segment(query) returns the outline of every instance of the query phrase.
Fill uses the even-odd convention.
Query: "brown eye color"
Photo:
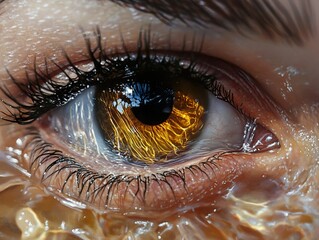
[[[58,196],[73,199],[102,211],[154,211],[193,204],[208,198],[214,198],[223,194],[241,173],[243,167],[250,164],[246,152],[255,153],[277,149],[280,145],[278,139],[273,133],[245,114],[245,106],[254,103],[256,88],[246,82],[253,82],[252,78],[241,69],[225,61],[193,51],[174,52],[150,50],[148,42],[144,45],[140,43],[149,39],[145,38],[139,42],[136,53],[128,52],[109,57],[101,42],[93,51],[87,38],[89,57],[85,63],[74,64],[67,56],[68,67],[59,67],[60,72],[53,76],[48,73],[35,70],[36,80],[27,84],[21,83],[11,75],[13,81],[26,97],[24,102],[13,98],[7,90],[3,90],[10,100],[2,102],[9,108],[15,110],[4,113],[4,118],[9,121],[30,125],[23,133],[27,136],[20,139],[19,151],[32,154],[24,154],[20,162],[34,178],[39,179],[49,191]],[[244,98],[248,102],[240,102]]]
[[[154,72],[153,75],[162,75],[163,79],[157,79],[142,81],[134,81],[133,83],[119,84],[114,88],[104,88],[97,90],[96,97],[96,110],[97,118],[105,139],[109,144],[111,148],[115,150],[130,161],[141,163],[151,164],[157,162],[166,162],[175,157],[182,151],[186,150],[196,138],[195,138],[200,132],[204,124],[204,120],[207,103],[207,97],[208,91],[202,87],[190,82],[187,85],[187,80],[169,79],[161,73]]]

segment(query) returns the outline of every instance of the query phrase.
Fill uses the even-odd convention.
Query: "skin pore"
[[[100,239],[104,237],[122,239],[133,237],[140,239],[227,239],[277,239],[314,239],[318,234],[319,219],[318,192],[319,129],[318,120],[319,83],[317,61],[319,54],[316,31],[318,23],[319,1],[311,1],[311,8],[313,12],[312,33],[305,37],[306,31],[301,33],[302,42],[297,43],[281,36],[274,38],[243,29],[230,30],[211,24],[197,25],[191,21],[172,21],[169,26],[163,18],[158,18],[147,8],[142,12],[127,5],[121,6],[109,1],[80,0],[76,1],[23,0],[2,2],[0,20],[1,31],[0,40],[0,85],[8,89],[18,98],[23,99],[9,74],[21,82],[27,82],[26,70],[30,79],[34,79],[34,67],[55,76],[61,70],[57,66],[67,67],[69,63],[64,53],[76,64],[87,63],[87,46],[83,36],[84,32],[93,39],[98,27],[107,51],[124,52],[124,46],[134,53],[141,29],[149,30],[154,40],[153,47],[166,51],[182,51],[183,43],[190,52],[194,41],[201,49],[202,54],[218,58],[235,65],[247,72],[253,79],[254,91],[262,93],[257,100],[253,92],[234,89],[234,99],[245,113],[276,135],[281,146],[273,151],[237,155],[215,170],[218,177],[227,167],[229,161],[235,173],[233,177],[225,177],[226,187],[220,187],[220,193],[210,195],[207,190],[201,199],[186,200],[180,205],[156,212],[148,210],[130,211],[104,211],[69,198],[50,188],[29,172],[27,160],[30,153],[19,148],[19,141],[24,141],[23,133],[27,127],[1,120],[0,133],[1,162],[0,167],[0,208],[4,217],[0,217],[0,238],[19,238],[28,239],[58,237],[68,239]],[[59,140],[51,138],[47,128],[42,129],[35,123],[41,133],[50,143],[56,144]],[[88,161],[79,157],[78,161],[90,165]],[[288,1],[280,1],[290,10]],[[5,105],[0,105],[2,113],[7,110]],[[0,92],[0,98],[5,100],[6,96]],[[229,83],[228,87],[232,89],[233,83]],[[66,146],[62,151],[68,151]]]

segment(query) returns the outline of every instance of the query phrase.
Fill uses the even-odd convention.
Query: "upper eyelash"
[[[94,77],[104,71],[102,62],[108,61],[111,64],[105,65],[111,68],[120,62],[116,58],[123,57],[132,61],[136,58],[144,61],[146,59],[152,60],[157,59],[169,59],[171,65],[178,64],[184,58],[173,57],[160,53],[151,50],[149,32],[140,35],[137,52],[134,56],[126,49],[124,44],[124,54],[115,54],[115,56],[108,56],[102,47],[101,36],[98,29],[95,34],[97,47],[92,48],[92,40],[83,34],[86,41],[88,53],[87,60],[93,62],[94,66],[93,70],[87,72],[83,71],[76,66],[65,53],[65,57],[69,65],[68,69],[70,69],[76,73],[76,79],[69,77],[67,85],[58,83],[50,74],[47,67],[44,71],[41,71],[34,66],[34,74],[36,78],[32,79],[26,74],[26,79],[29,83],[21,83],[8,72],[10,77],[28,101],[25,103],[16,98],[5,88],[1,89],[11,102],[4,102],[9,108],[8,112],[3,114],[2,118],[10,122],[15,122],[21,124],[29,124],[46,112],[60,105],[67,103],[70,99],[78,94],[89,86],[102,82]],[[138,186],[135,195],[141,194],[144,199],[148,192],[150,184],[154,182],[169,186],[174,197],[174,190],[170,184],[170,179],[174,180],[179,179],[187,193],[187,185],[185,177],[185,173],[195,174],[200,173],[210,179],[207,170],[214,172],[219,166],[218,161],[221,160],[223,155],[231,152],[223,151],[208,157],[205,161],[179,169],[166,171],[143,176],[144,175],[105,174],[89,169],[77,162],[74,158],[63,155],[63,152],[54,149],[52,144],[44,141],[39,134],[38,130],[31,127],[28,135],[31,139],[26,146],[32,149],[30,169],[32,175],[39,170],[39,166],[45,166],[42,176],[42,181],[47,181],[54,180],[57,175],[63,171],[72,170],[65,175],[65,181],[60,191],[64,192],[64,189],[75,175],[77,187],[76,193],[80,196],[86,193],[87,201],[93,202],[105,191],[107,191],[107,196],[104,200],[106,205],[111,201],[113,192],[120,183],[125,183],[127,190],[135,182]],[[200,52],[194,48],[190,50],[194,58],[189,58],[188,71],[195,73],[206,88],[218,97],[228,102],[238,109],[235,104],[232,92],[227,90],[220,84],[216,80],[214,76],[204,71],[199,71],[195,59],[196,52]],[[57,68],[67,76],[67,71],[56,63]],[[10,108],[14,109],[11,113]]]
[[[169,64],[169,66],[175,66],[176,69],[181,70],[180,62],[183,59],[176,56],[167,56],[163,54],[155,51],[151,49],[151,41],[150,30],[143,32],[141,30],[137,44],[137,51],[133,54],[127,50],[124,40],[122,40],[124,54],[117,54],[113,56],[108,56],[102,44],[101,31],[97,28],[94,34],[96,41],[96,47],[92,49],[92,39],[85,34],[84,29],[82,32],[86,43],[88,55],[87,61],[91,61],[94,65],[93,69],[89,71],[83,71],[76,66],[65,51],[65,58],[68,63],[67,69],[70,70],[76,74],[76,78],[70,77],[64,68],[53,61],[52,62],[68,79],[67,84],[59,82],[53,78],[49,72],[47,60],[45,63],[45,70],[40,70],[34,63],[34,79],[31,79],[26,72],[26,83],[22,83],[7,71],[9,76],[25,98],[24,100],[19,100],[4,86],[0,88],[3,93],[10,101],[6,101],[2,100],[6,107],[6,111],[2,111],[1,119],[23,125],[29,124],[36,120],[40,116],[54,108],[65,104],[90,86],[106,82],[96,76],[108,77],[106,73],[118,74],[117,78],[121,78],[125,77],[125,69],[119,69],[124,72],[118,72],[118,65],[126,61],[135,65],[138,61],[147,62],[151,64]],[[241,108],[234,104],[233,96],[230,90],[225,90],[223,86],[217,82],[214,76],[205,72],[207,71],[196,69],[197,65],[195,59],[195,54],[201,51],[201,44],[198,49],[194,43],[190,52],[190,57],[188,67],[182,69],[196,76],[206,88],[219,98],[230,103],[241,112]],[[186,48],[184,44],[181,49],[181,56]],[[105,81],[114,80],[114,76]]]

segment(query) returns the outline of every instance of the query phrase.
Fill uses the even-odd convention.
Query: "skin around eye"
[[[36,179],[40,179],[46,187],[55,194],[65,196],[86,204],[101,211],[139,211],[143,214],[160,209],[179,208],[216,198],[226,193],[242,172],[254,163],[248,160],[246,152],[260,152],[264,150],[270,151],[279,147],[278,140],[275,135],[245,115],[245,104],[239,101],[249,95],[251,105],[256,103],[250,84],[253,80],[242,70],[221,60],[194,53],[189,54],[196,60],[187,57],[187,52],[178,58],[169,52],[164,57],[151,52],[146,48],[146,55],[134,55],[127,53],[127,57],[114,57],[114,60],[106,56],[102,48],[98,58],[94,59],[94,67],[87,71],[71,63],[70,69],[65,70],[61,67],[62,75],[55,79],[37,72],[38,80],[29,86],[16,83],[33,104],[28,106],[11,98],[17,106],[7,103],[8,106],[18,109],[18,113],[12,113],[12,119],[18,119],[17,122],[29,123],[34,113],[52,109],[48,115],[44,112],[40,114],[25,134],[27,135],[22,144],[22,152],[32,152],[24,161],[25,166]],[[89,97],[98,102],[100,98],[107,98],[93,92],[85,93],[80,89],[95,84],[96,93],[101,86],[111,92],[126,89],[122,79],[132,78],[128,83],[136,84],[146,71],[148,77],[162,73],[166,76],[168,83],[175,86],[172,90],[179,91],[175,81],[181,81],[181,85],[195,84],[188,93],[193,94],[200,83],[208,94],[209,104],[201,103],[201,96],[194,100],[204,106],[207,105],[205,120],[209,126],[205,128],[205,121],[202,126],[204,133],[193,139],[196,148],[181,156],[178,162],[167,165],[156,165],[133,166],[123,161],[123,157],[137,157],[130,153],[126,156],[116,149],[121,154],[115,154],[111,144],[106,152],[100,149],[99,142],[105,142],[92,123],[97,122],[93,113],[89,114],[83,112],[83,108],[97,110]],[[68,136],[73,134],[85,139],[82,146],[77,145],[77,140],[71,138],[69,143],[59,143],[62,133]],[[122,131],[123,126],[119,124],[112,130],[119,133],[119,143],[125,135]],[[52,102],[57,106],[66,104],[65,99],[67,103],[56,117]],[[82,95],[87,96],[81,101],[72,98]],[[64,118],[69,113],[77,113],[68,117],[69,125]],[[176,94],[172,102],[188,100],[186,99],[178,100]],[[115,95],[117,99],[107,100],[111,103],[118,100],[119,96]],[[147,84],[154,84],[159,80],[148,81]],[[75,110],[70,110],[67,106],[73,104]],[[101,139],[94,144],[95,135]],[[112,127],[102,127],[110,132]],[[76,150],[69,151],[73,144]],[[102,109],[111,115],[112,111]],[[144,161],[144,155],[137,155]],[[96,117],[103,119],[108,115]],[[89,134],[80,135],[87,130]],[[83,123],[89,120],[89,126]],[[93,145],[93,151],[88,146]],[[130,144],[124,142],[125,147]],[[95,148],[98,153],[94,155]],[[98,160],[104,156],[103,161]],[[71,78],[72,72],[75,78]],[[164,121],[169,122],[170,118]]]
[[[245,87],[246,82],[241,84],[234,77],[233,82],[224,82],[224,88],[232,90],[235,103],[241,104],[245,114],[257,120],[259,124],[268,129],[280,139],[281,147],[278,151],[247,153],[236,161],[242,170],[229,192],[218,199],[208,197],[207,202],[198,202],[179,209],[171,209],[133,218],[128,212],[100,214],[97,211],[63,196],[57,198],[58,192],[48,195],[40,180],[42,176],[29,175],[27,161],[31,154],[30,150],[20,151],[27,139],[25,135],[27,126],[19,126],[15,124],[1,126],[1,185],[0,206],[3,218],[0,217],[0,234],[8,239],[19,239],[20,235],[36,239],[39,233],[44,238],[71,238],[76,236],[82,238],[146,238],[177,239],[185,237],[203,239],[231,239],[239,236],[245,239],[289,238],[317,239],[316,231],[318,224],[318,166],[318,83],[317,72],[318,42],[315,38],[313,43],[300,47],[270,42],[259,37],[247,39],[235,34],[224,34],[213,28],[205,29],[207,40],[203,48],[207,55],[216,56],[233,63],[250,73],[255,79]],[[125,37],[131,36],[135,45],[141,19],[135,11],[127,10],[135,15],[131,18],[119,14],[127,9],[116,8],[109,3],[103,8],[94,1],[81,0],[60,1],[30,0],[28,1],[8,1],[15,5],[8,14],[1,13],[3,34],[1,34],[0,49],[2,54],[0,74],[2,84],[9,87],[12,83],[4,68],[8,68],[20,80],[25,80],[25,66],[33,66],[35,57],[38,64],[43,66],[43,55],[51,56],[62,66],[68,65],[59,50],[59,46],[66,46],[72,60],[77,63],[83,60],[77,56],[82,54],[84,48],[81,35],[78,31],[78,25],[89,26],[103,25],[104,30],[108,29],[105,35],[114,37],[113,46],[121,42],[116,27],[121,25],[121,31]],[[154,23],[150,16],[146,16],[146,25]],[[49,143],[55,139],[48,135],[46,139]],[[60,72],[51,65],[50,72]],[[173,50],[177,47],[180,43],[170,46]],[[171,39],[178,40],[183,33]],[[268,95],[277,102],[269,100]],[[318,1],[312,1],[316,7]]]

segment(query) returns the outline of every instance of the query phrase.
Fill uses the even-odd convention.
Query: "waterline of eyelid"
[[[112,146],[108,145],[99,129],[94,111],[95,111],[94,103],[96,87],[91,87],[76,98],[70,103],[50,113],[39,122],[39,127],[42,128],[42,122],[45,124],[48,130],[52,129],[49,135],[43,132],[42,137],[47,141],[51,142],[66,153],[70,154],[87,167],[94,169],[98,163],[100,170],[107,169],[112,169],[113,172],[121,173],[121,169],[126,165],[134,167],[134,163],[112,150]],[[208,114],[206,118],[202,133],[199,134],[196,139],[190,142],[190,147],[183,152],[180,152],[172,161],[155,166],[140,165],[140,167],[147,167],[154,172],[159,165],[162,169],[176,167],[182,163],[189,162],[189,164],[194,164],[199,161],[197,159],[214,153],[214,149],[221,151],[239,150],[243,143],[242,138],[247,120],[236,110],[229,104],[221,100],[211,94],[208,98],[210,103],[207,110]],[[53,136],[61,141],[50,140]],[[90,162],[93,157],[94,162]],[[226,120],[232,118],[232,121]],[[125,168],[129,173],[129,169]],[[131,173],[135,173],[134,169]]]
[[[112,190],[114,196],[95,196],[90,194],[92,194],[87,185],[78,188],[79,181],[83,181],[88,182],[80,176],[80,178],[74,182],[75,179],[66,181],[65,180],[69,175],[69,170],[72,171],[78,169],[82,171],[82,167],[71,159],[64,158],[66,161],[57,162],[52,165],[56,158],[53,155],[46,158],[42,156],[36,155],[33,153],[26,159],[22,161],[22,158],[20,161],[21,164],[27,164],[23,167],[30,169],[31,178],[37,181],[42,180],[42,182],[47,188],[49,190],[53,191],[56,196],[63,194],[60,198],[69,197],[72,199],[81,199],[81,202],[87,204],[91,207],[103,212],[107,210],[116,211],[116,209],[123,211],[125,209],[128,211],[132,211],[130,204],[138,204],[133,208],[137,210],[136,208],[143,210],[150,208],[149,210],[154,209],[150,204],[148,207],[144,205],[146,203],[137,203],[144,198],[142,188],[139,193],[139,197],[133,194],[133,199],[130,200],[129,194],[125,196],[125,207],[124,205],[119,208],[111,202],[107,205],[104,205],[103,201],[98,204],[97,199],[118,198],[119,190],[128,188],[127,181],[131,181],[129,177],[110,175],[110,179],[119,180],[122,182],[116,183],[117,187]],[[162,175],[157,172],[158,179],[155,181],[150,179],[151,181],[151,185],[149,185],[146,197],[151,194],[157,193],[162,191],[166,192],[164,195],[163,203],[168,200],[163,206],[157,205],[162,208],[168,208],[168,203],[173,204],[177,199],[174,200],[174,195],[171,195],[169,186],[163,182],[162,188],[158,189],[158,181],[168,181],[171,186],[175,185],[175,194],[184,194],[184,180],[176,175],[179,172],[172,172],[171,177],[168,172]],[[212,163],[212,167],[216,167],[218,157],[210,159],[211,163],[205,163],[203,170],[206,168],[205,173],[198,171],[198,173],[195,167],[192,171],[185,169],[186,176],[191,173],[196,175],[196,182],[201,181],[206,182],[207,174],[212,174],[211,178],[216,178],[216,189],[219,181],[217,176],[216,175],[219,171],[208,173],[208,165]],[[25,138],[26,143],[22,145],[28,148],[32,148],[35,153],[36,154],[44,154],[48,153],[52,150],[47,151],[43,149],[42,144],[36,136],[29,132],[29,137]],[[229,165],[226,170],[220,172],[225,174],[228,173],[227,179],[235,176],[236,171],[232,170]],[[137,186],[144,187],[138,182],[132,182],[129,187],[133,193],[135,192]],[[103,176],[103,174],[99,175],[100,173],[86,170],[82,173],[84,178],[89,176],[85,174],[89,172],[93,176]],[[195,183],[186,179],[189,190],[194,188],[190,187]],[[86,193],[92,196],[87,199],[86,195],[79,194],[79,191]],[[35,143],[30,142],[32,135],[35,137]],[[148,179],[138,175],[137,179],[138,179]],[[179,200],[188,201],[188,197],[184,198],[184,197]],[[27,148],[22,152],[30,152]],[[180,203],[183,207],[186,203]],[[67,184],[65,188],[61,186]],[[151,189],[155,187],[158,190]],[[57,157],[63,156],[58,154]],[[100,185],[97,181],[95,184]],[[137,199],[133,201],[132,200],[137,197]],[[131,179],[137,178],[135,176]],[[192,179],[195,177],[193,174]],[[103,182],[99,183],[103,185]],[[109,201],[115,201],[114,199]]]

